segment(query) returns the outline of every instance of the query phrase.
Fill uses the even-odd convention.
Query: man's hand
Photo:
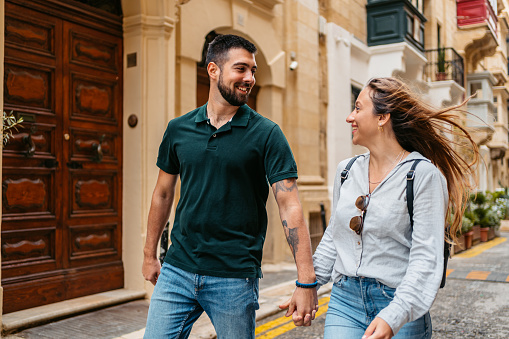
[[[156,283],[161,269],[161,265],[158,259],[156,258],[145,258],[143,262],[142,271],[143,277],[144,275],[145,280],[150,281],[154,286]]]
[[[318,309],[318,300],[317,295],[316,288],[296,288],[292,296],[293,297],[278,307],[281,309],[288,309],[285,315],[287,317],[292,316],[293,323],[297,326],[310,326],[313,319],[315,319],[315,315]]]
[[[145,279],[155,285],[161,270],[161,265],[157,257],[157,247],[163,231],[164,227],[168,221],[174,197],[176,184],[178,176],[169,174],[160,169],[155,189],[153,194],[148,217],[147,229],[147,233],[144,250],[144,259],[142,267],[142,273]]]
[[[362,339],[389,339],[393,337],[393,333],[391,328],[385,321],[380,318],[376,317],[371,323],[363,335]]]

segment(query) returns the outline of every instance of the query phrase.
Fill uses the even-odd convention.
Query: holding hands
[[[281,309],[287,309],[285,316],[287,317],[291,316],[295,326],[310,326],[313,319],[315,319],[315,315],[318,309],[318,300],[316,288],[305,288],[297,287],[294,292],[292,297],[283,304],[278,307]]]

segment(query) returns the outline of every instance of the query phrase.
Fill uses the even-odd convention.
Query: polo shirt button
[[[213,137],[216,137],[216,134],[213,134]]]
[[[360,245],[360,241],[359,240],[357,244]]]

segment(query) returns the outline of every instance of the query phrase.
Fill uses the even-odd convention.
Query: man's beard
[[[218,87],[219,91],[222,96],[230,105],[235,106],[242,106],[242,105],[247,103],[250,92],[250,86],[243,83],[243,87],[246,87],[248,90],[246,94],[236,94],[235,91],[235,87],[231,89],[224,85],[223,80],[222,74],[220,74],[219,78]]]

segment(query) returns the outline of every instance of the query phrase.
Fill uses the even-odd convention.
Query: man
[[[233,35],[217,36],[209,46],[206,59],[210,85],[209,99],[207,104],[169,122],[160,147],[157,164],[160,169],[149,213],[142,272],[145,278],[155,284],[148,315],[145,338],[187,338],[195,321],[205,311],[211,320],[219,339],[234,339],[255,338],[255,311],[258,307],[258,280],[261,276],[262,249],[267,226],[266,202],[270,183],[276,199],[287,239],[297,264],[298,282],[286,316],[292,315],[296,325],[309,325],[317,308],[316,279],[313,267],[309,234],[305,224],[296,184],[297,173],[294,159],[284,135],[276,124],[258,114],[245,104],[255,83],[256,64],[255,59],[256,47],[246,39]],[[161,269],[157,256],[157,245],[173,204],[176,182],[179,175],[181,179],[181,194],[171,235],[171,245]]]

